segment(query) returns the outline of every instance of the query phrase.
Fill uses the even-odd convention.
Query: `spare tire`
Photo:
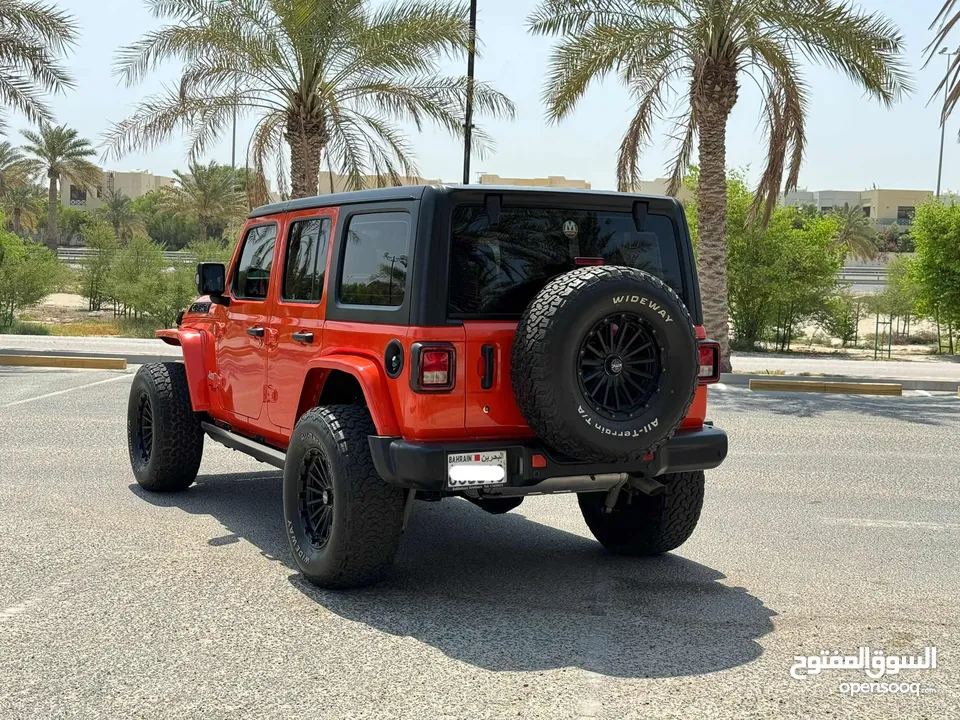
[[[517,404],[532,430],[551,448],[566,456],[586,461],[607,462],[636,459],[660,447],[676,431],[689,411],[698,383],[699,353],[694,326],[685,305],[663,281],[643,271],[621,266],[582,267],[552,279],[521,315],[513,345],[511,377]]]

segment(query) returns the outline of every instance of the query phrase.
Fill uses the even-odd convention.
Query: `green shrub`
[[[19,335],[30,335],[43,336],[52,334],[49,327],[40,324],[16,320],[10,325],[4,326],[0,325],[0,334]]]
[[[2,259],[0,266],[0,325],[13,325],[16,312],[35,304],[56,290],[61,284],[65,276],[65,266],[57,260],[56,255],[40,244],[22,238],[10,232],[0,231],[0,255]]]
[[[119,331],[119,335],[123,337],[142,338],[154,338],[156,330],[166,326],[153,317],[146,316],[135,319],[131,317],[118,318],[116,325]]]

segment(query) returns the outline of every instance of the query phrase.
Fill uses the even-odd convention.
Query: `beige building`
[[[667,189],[669,182],[669,178],[658,178],[651,180],[641,180],[636,186],[634,191],[638,193],[655,195],[668,196]],[[681,187],[676,197],[684,202],[690,201],[694,199],[693,193],[685,187]]]
[[[346,179],[337,173],[333,173],[333,180],[331,186],[331,172],[324,171],[319,173],[319,194],[323,195],[335,192],[343,192],[349,190]],[[375,188],[393,185],[388,176],[364,175],[363,180],[364,188]],[[438,179],[427,179],[417,176],[412,177],[401,177],[401,186],[414,185],[434,185],[443,183]]]
[[[551,176],[536,178],[520,178],[502,177],[496,174],[480,173],[480,185],[507,185],[575,189],[591,189],[591,184],[585,180],[568,179],[562,176]]]
[[[84,210],[95,210],[103,206],[102,195],[109,190],[118,191],[131,198],[136,198],[164,187],[173,186],[174,178],[154,175],[148,172],[139,172],[104,171],[101,186],[94,188],[78,187],[66,180],[61,183],[60,196],[62,205]]]
[[[875,189],[860,191],[847,191],[829,190],[815,191],[799,190],[788,193],[784,198],[784,204],[789,206],[812,205],[824,213],[848,205],[852,207],[859,206],[863,208],[863,212],[878,225],[911,225],[917,205],[933,197],[933,192],[927,190]]]

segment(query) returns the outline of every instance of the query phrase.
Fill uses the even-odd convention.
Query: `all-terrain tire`
[[[704,471],[696,471],[665,475],[656,479],[667,486],[661,495],[651,496],[625,487],[610,513],[604,513],[605,493],[584,493],[577,496],[585,522],[595,537],[607,550],[617,554],[631,556],[648,556],[661,554],[679,547],[693,534],[699,519],[704,499]]]
[[[194,412],[191,403],[185,367],[181,362],[147,363],[137,371],[132,384],[128,402],[127,434],[129,455],[134,475],[140,486],[149,491],[162,492],[182,491],[188,488],[196,478],[202,457],[204,438],[199,416]]]
[[[296,565],[310,583],[325,588],[352,588],[371,584],[382,578],[394,559],[402,530],[404,495],[402,489],[390,485],[380,478],[373,465],[368,439],[376,430],[366,407],[359,405],[332,405],[312,409],[304,414],[295,427],[286,456],[283,481],[283,502],[286,533]],[[329,503],[326,489],[329,485]]]
[[[693,400],[698,382],[699,353],[695,330],[687,308],[671,288],[651,274],[626,266],[583,267],[552,279],[525,310],[518,324],[512,351],[511,378],[518,407],[537,436],[559,453],[585,461],[604,462],[635,460],[660,447],[678,430]],[[620,411],[620,400],[615,391],[616,409],[605,407],[586,387],[598,373],[586,363],[600,365],[600,381],[626,389],[626,376],[643,371],[640,388],[634,381],[635,398]],[[595,340],[602,340],[603,350],[590,349]],[[647,349],[648,356],[637,356],[634,348]]]

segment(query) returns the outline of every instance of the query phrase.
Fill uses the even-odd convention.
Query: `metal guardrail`
[[[838,275],[842,281],[862,285],[876,285],[881,286],[885,284],[886,280],[887,272],[885,267],[843,267]]]
[[[867,285],[884,286],[886,277],[886,266],[855,266],[842,268],[838,275],[841,281],[859,285]],[[67,264],[76,265],[93,255],[94,251],[84,247],[63,247],[58,249],[58,258]],[[191,253],[183,251],[164,251],[163,256],[166,261],[173,263],[195,263],[195,256]]]
[[[93,255],[95,251],[89,248],[83,247],[62,247],[58,249],[58,259],[68,264],[80,262]],[[163,251],[163,256],[165,260],[172,262],[195,262],[195,256],[191,253],[183,251]]]

